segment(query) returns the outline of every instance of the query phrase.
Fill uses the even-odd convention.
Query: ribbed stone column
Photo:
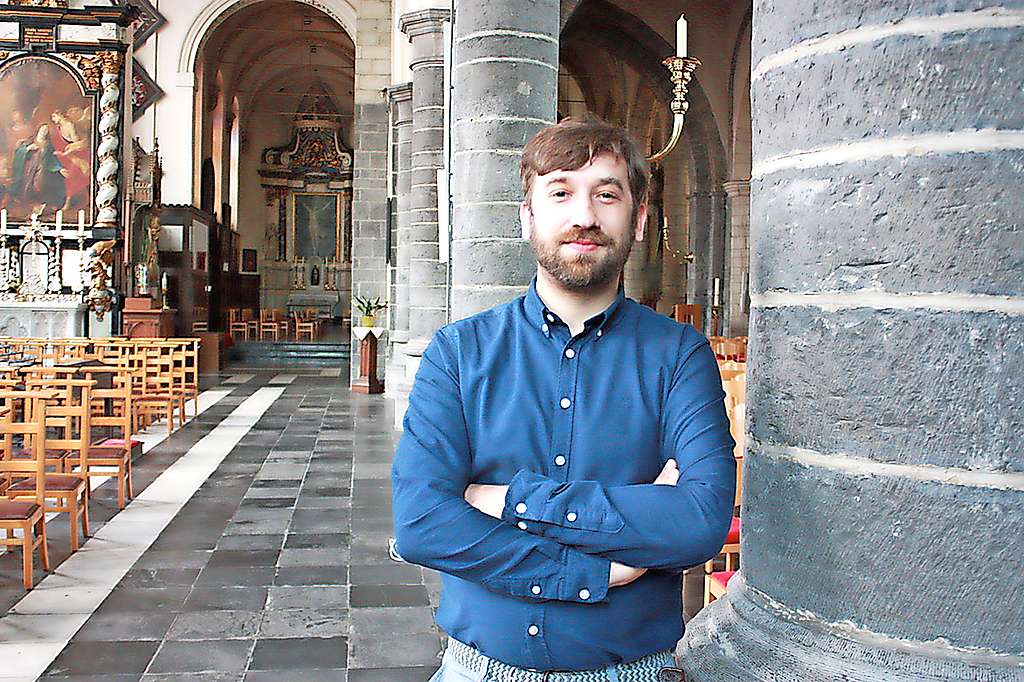
[[[723,297],[726,329],[729,336],[740,336],[748,334],[748,315],[743,311],[744,285],[745,276],[749,270],[750,180],[738,180],[724,183],[724,187],[727,197],[728,243],[725,292],[729,295]]]
[[[710,192],[698,190],[688,196],[688,215],[689,248],[695,255],[694,262],[689,266],[686,285],[688,302],[702,306],[704,324],[701,330],[707,332],[710,316],[711,299],[709,295],[711,285],[709,244],[711,237],[711,220],[712,196]]]
[[[404,14],[400,19],[400,29],[408,35],[412,44],[413,56],[410,66],[413,72],[412,99],[412,130],[408,248],[409,270],[409,340],[405,345],[413,367],[418,366],[418,360],[436,330],[446,322],[447,265],[439,260],[436,170],[443,166],[444,114],[443,23],[450,19],[450,10],[432,8]]]
[[[519,165],[523,146],[541,127],[553,122],[556,116],[559,18],[559,0],[510,0],[498,2],[456,0],[452,117],[453,210],[452,237],[452,319],[460,319],[518,296],[525,288],[536,269],[528,242],[522,239],[517,208],[522,199]]]
[[[1024,674],[1024,403],[1024,240],[1019,226],[1024,207],[1020,183],[1024,144],[1019,65],[1024,62],[1021,9],[964,10],[941,0],[857,3],[817,2],[813,13],[796,0],[754,3],[753,162],[751,190],[752,313],[741,567],[727,594],[690,623],[683,649],[688,680],[864,680],[892,682],[931,680],[1021,680]]]
[[[392,142],[394,146],[396,215],[395,244],[396,261],[395,266],[395,293],[391,311],[394,328],[388,339],[390,345],[385,386],[386,394],[397,399],[402,392],[407,396],[409,388],[405,383],[404,350],[409,334],[409,215],[411,180],[412,82],[391,86],[388,91],[391,108]]]

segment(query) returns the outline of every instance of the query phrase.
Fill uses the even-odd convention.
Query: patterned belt
[[[447,653],[462,666],[477,673],[485,671],[484,679],[488,682],[614,682],[617,676],[617,682],[682,682],[682,672],[673,667],[675,663],[672,651],[667,650],[654,653],[632,662],[613,666],[615,678],[609,674],[609,668],[580,671],[544,672],[511,666],[486,656],[475,649],[453,638],[449,638]]]

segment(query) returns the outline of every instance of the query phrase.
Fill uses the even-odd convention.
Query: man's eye
[[[618,196],[614,193],[610,192],[603,192],[598,195],[602,200],[610,201],[617,200]]]
[[[568,196],[568,192],[564,190],[556,190],[550,194],[555,198],[564,198]]]

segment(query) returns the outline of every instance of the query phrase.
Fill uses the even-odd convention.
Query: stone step
[[[227,362],[252,367],[268,366],[273,367],[302,366],[335,367],[348,365],[350,358],[350,346],[344,343],[258,342],[240,342],[228,349],[226,354]]]

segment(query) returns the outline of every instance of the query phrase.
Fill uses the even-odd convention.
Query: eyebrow
[[[618,178],[611,176],[600,178],[596,184],[596,186],[612,185],[625,192],[625,188],[622,182]],[[569,183],[569,176],[562,174],[553,176],[545,181],[545,185],[549,186],[561,183]]]

